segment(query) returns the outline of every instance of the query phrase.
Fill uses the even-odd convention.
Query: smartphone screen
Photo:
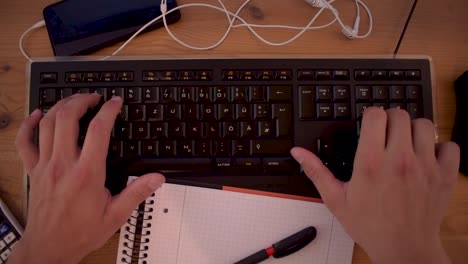
[[[43,13],[52,46],[56,56],[64,56],[88,54],[100,48],[113,44],[130,36],[145,24],[160,15],[160,0],[67,0],[51,5],[45,8]],[[167,23],[174,23],[180,19],[180,13],[178,10],[166,16]],[[177,6],[176,0],[167,0],[168,11]],[[162,26],[162,19],[152,25],[148,30],[151,30]]]

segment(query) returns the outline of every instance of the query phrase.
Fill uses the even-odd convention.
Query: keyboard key
[[[147,140],[142,142],[142,155],[146,157],[151,157],[160,155],[159,154],[159,142],[150,140],[152,141]]]
[[[423,117],[422,112],[421,106],[417,103],[408,103],[407,106],[407,110],[411,118],[414,119],[418,118]]]
[[[147,139],[149,136],[149,123],[145,122],[136,122],[132,123],[132,138],[135,139]]]
[[[236,104],[236,120],[251,120],[251,105],[249,104]]]
[[[109,88],[108,91],[109,99],[115,96],[118,96],[122,98],[123,100],[124,96],[124,88]]]
[[[333,73],[333,79],[336,80],[349,80],[349,71],[347,70],[334,70]]]
[[[141,155],[140,148],[140,142],[138,141],[126,141],[128,142],[124,142],[124,153],[123,153],[125,157],[130,158],[136,157]]]
[[[304,120],[305,119],[311,119],[315,118],[315,106],[314,91],[314,87],[312,86],[299,86],[299,101],[300,113],[299,118]]]
[[[164,122],[151,122],[150,125],[150,138],[153,139],[167,138],[168,136],[168,123]]]
[[[274,78],[274,72],[271,70],[263,70],[259,72],[259,80],[273,80]]]
[[[199,106],[196,104],[186,104],[188,105],[183,105],[183,120],[186,121],[198,120],[199,118]]]
[[[267,86],[268,101],[272,102],[281,101],[290,101],[291,99],[291,87],[289,86]]]
[[[56,103],[56,89],[41,89],[40,92],[40,104],[43,105],[52,105]]]
[[[194,97],[195,93],[194,92],[194,88],[190,87],[181,87],[180,90],[180,102],[185,103],[191,103],[195,102]]]
[[[393,85],[389,87],[390,91],[390,100],[395,101],[400,101],[405,99],[405,88],[406,87],[397,85]]]
[[[349,87],[347,86],[333,86],[333,99],[336,101],[348,101],[350,97],[349,94]]]
[[[413,85],[409,85],[411,86],[406,86],[406,96],[408,100],[419,100],[421,97],[421,87],[419,86]]]
[[[120,141],[111,140],[109,146],[109,151],[108,155],[111,157],[123,157],[123,143],[124,142]]]
[[[247,96],[246,87],[241,87],[235,86],[237,87],[231,87],[231,91],[232,99],[233,102],[246,102],[247,100]]]
[[[58,96],[57,100],[60,100],[68,97],[73,95],[73,93],[72,88],[63,88],[58,90]],[[96,92],[102,94],[99,92],[97,92],[98,89],[104,89],[102,90],[106,91],[104,94],[105,94],[104,98],[107,99],[107,92],[106,90],[105,88],[97,88],[96,91]]]
[[[270,106],[267,104],[254,104],[254,118],[255,120],[259,120],[268,119],[271,114],[270,113]]]
[[[217,172],[220,173],[229,174],[233,172],[234,166],[234,162],[232,159],[228,158],[217,158],[215,161],[215,167]]]
[[[386,103],[381,103],[375,102],[374,101],[373,106],[380,108],[384,110],[388,109],[388,104]]]
[[[405,79],[408,80],[420,80],[421,78],[421,72],[418,70],[407,70],[409,71],[405,71]]]
[[[375,80],[386,80],[387,78],[387,72],[384,70],[373,70],[372,73],[372,79]]]
[[[120,110],[119,115],[117,117],[118,120],[124,121],[128,121],[128,107],[127,105],[123,105]]]
[[[291,80],[292,78],[292,74],[291,70],[277,70],[276,73],[276,80]]]
[[[146,106],[144,105],[129,105],[128,108],[128,116],[129,120],[134,121],[141,121],[145,120],[145,112]]]
[[[199,157],[210,157],[212,154],[212,150],[211,141],[209,140],[197,140],[196,143],[196,155]]]
[[[334,106],[334,118],[337,119],[349,119],[351,115],[349,105],[346,103],[335,103]]]
[[[70,72],[72,73],[66,73],[65,76],[65,82],[68,83],[80,83],[82,80],[82,73]]]
[[[190,168],[190,172],[194,172],[200,174],[207,174],[209,171],[210,173],[211,163],[210,159],[206,158],[175,158],[171,159],[148,159],[142,160],[138,163],[145,167],[152,168],[152,171],[159,172],[167,174],[177,172],[187,172],[186,168]],[[160,155],[166,157],[174,157],[172,150],[168,150],[167,155]],[[159,150],[162,150],[161,145]]]
[[[331,86],[317,86],[316,89],[316,100],[321,101],[330,101],[331,99],[331,94],[332,94],[331,90]]]
[[[228,87],[215,87],[214,97],[216,102],[229,102],[229,98],[231,97],[229,95],[229,91]]]
[[[371,94],[372,96],[371,90],[369,86],[357,86],[355,87],[356,91],[356,99],[359,101],[370,101],[371,99]]]
[[[263,170],[262,166],[261,165],[261,159],[259,158],[237,158],[236,160],[236,164],[235,168],[237,172],[245,173],[249,173],[250,175],[254,175],[262,172]]]
[[[252,122],[241,122],[241,137],[244,138],[255,138],[257,134],[257,128],[256,123]]]
[[[196,79],[198,80],[207,81],[211,81],[212,79],[212,72],[210,71],[197,71],[196,75]]]
[[[263,165],[265,173],[265,174],[269,175],[272,174],[276,174],[287,173],[293,170],[293,164],[294,164],[291,158],[264,158],[263,161]]]
[[[230,120],[234,120],[234,105],[230,104],[221,104],[219,105],[218,106],[219,120],[224,120],[222,121]]]
[[[203,103],[208,103],[213,101],[212,93],[212,89],[209,87],[200,87],[196,88],[197,92],[198,102]]]
[[[161,157],[175,157],[177,154],[176,145],[176,141],[172,140],[164,140],[159,143],[160,149],[159,147],[159,152]]]
[[[249,97],[251,102],[255,102],[259,101],[261,102],[265,101],[265,94],[264,87],[258,86],[250,86],[249,89]]]
[[[223,132],[223,137],[231,139],[239,137],[238,123],[234,122],[224,122],[223,124],[222,122]]]
[[[258,122],[258,137],[265,138],[274,136],[276,133],[273,123],[269,121],[260,121],[262,122]]]
[[[173,81],[177,80],[177,72],[175,71],[165,71],[161,72],[160,80],[165,81]]]
[[[289,140],[251,140],[251,155],[272,155],[285,154],[289,155],[289,152],[292,147],[291,141]]]
[[[225,81],[229,81],[238,80],[238,73],[237,71],[229,70],[224,70],[226,71],[222,71],[222,79]]]
[[[11,250],[10,249],[6,249],[1,253],[0,254],[0,259],[5,260],[7,260],[11,253]]]
[[[118,72],[117,75],[117,80],[120,81],[133,81],[134,79],[133,72],[125,71],[127,72]]]
[[[201,106],[201,119],[206,121],[215,120],[217,119],[216,109],[215,105],[211,104],[204,104],[202,105]]]
[[[100,81],[99,80],[99,72],[87,72],[83,74],[83,82],[91,83]]]
[[[150,104],[152,105],[146,105],[146,114],[148,121],[160,121],[164,120],[163,109],[163,105]]]
[[[330,70],[318,70],[316,71],[315,72],[315,79],[318,80],[330,80],[332,74]]]
[[[355,80],[365,81],[370,80],[371,76],[371,74],[369,70],[355,70],[354,72],[354,76]]]
[[[169,123],[169,134],[171,138],[182,138],[186,136],[185,129],[186,131],[185,123],[181,122],[173,122]]]
[[[357,104],[356,105],[356,118],[358,119],[362,118],[363,114],[365,110],[366,109],[372,105],[369,103],[359,103]]]
[[[389,71],[389,79],[392,80],[402,80],[404,78],[404,74],[403,71],[395,70],[391,70],[393,71]]]
[[[113,137],[119,139],[130,139],[132,135],[131,133],[132,131],[132,124],[127,122],[117,122],[113,130]]]
[[[218,157],[219,156],[229,156],[230,152],[229,143],[229,141],[225,140],[214,140],[213,143],[214,156]]]
[[[375,100],[382,101],[386,101],[388,98],[388,90],[387,86],[373,86],[373,99]]]
[[[90,93],[90,88],[73,88],[72,91],[73,94],[86,94]]]
[[[233,156],[239,157],[248,156],[250,155],[250,141],[246,140],[233,140],[232,143]]]
[[[203,126],[201,122],[189,122],[188,125],[187,136],[190,138],[201,138],[203,135]]]
[[[244,80],[248,81],[255,80],[257,79],[257,75],[255,71],[252,71],[248,70],[246,71],[241,71],[240,74],[240,80]]]
[[[277,120],[276,121],[276,137],[282,137],[289,136],[291,132],[292,119],[291,112],[291,106],[288,104],[275,104],[273,105],[272,106],[272,117]]]
[[[158,103],[159,101],[159,92],[158,87],[144,87],[143,90],[143,102],[146,103]]]
[[[181,105],[177,104],[167,104],[169,105],[165,105],[165,110],[164,115],[165,119],[170,120],[181,120],[182,118],[182,112]]]
[[[390,108],[392,108],[406,110],[406,104],[402,103],[390,103]]]
[[[331,119],[333,116],[333,111],[332,104],[324,103],[321,103],[317,104],[317,114],[316,118],[319,119]]]
[[[141,103],[141,88],[139,87],[130,87],[126,89],[125,98],[126,99],[124,99],[126,103]]]
[[[102,96],[102,98],[105,102],[107,99],[107,89],[105,88],[91,88],[90,92],[92,93],[96,93]]]
[[[220,138],[221,136],[221,132],[220,123],[216,122],[210,122],[208,123],[204,123],[204,137],[207,138]]]
[[[114,82],[116,79],[116,73],[114,72],[104,72],[100,73],[100,81],[103,82]]]
[[[177,88],[175,87],[160,87],[161,93],[161,102],[164,103],[170,103],[177,102],[178,100]]]
[[[298,79],[301,80],[313,80],[315,74],[313,70],[298,70]]]
[[[194,150],[195,142],[191,140],[182,140],[177,143],[178,148],[177,152],[179,156],[186,157],[192,157],[196,154],[194,154]]]
[[[142,80],[145,81],[157,81],[158,79],[158,75],[157,71],[143,71]]]
[[[194,80],[194,73],[191,71],[180,71],[179,74],[179,80],[184,81],[190,81]]]
[[[43,84],[57,83],[57,73],[41,73],[40,76],[40,83]]]

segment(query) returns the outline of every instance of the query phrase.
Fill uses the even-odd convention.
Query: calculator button
[[[4,241],[8,244],[12,243],[16,238],[16,235],[12,232],[11,232],[4,237]]]
[[[2,237],[4,235],[10,230],[10,226],[7,224],[5,223],[1,225],[0,228],[0,237]]]
[[[6,249],[5,251],[0,254],[1,259],[5,261],[7,260],[11,252],[10,249]]]
[[[0,251],[4,249],[6,246],[5,242],[1,240],[0,241]]]

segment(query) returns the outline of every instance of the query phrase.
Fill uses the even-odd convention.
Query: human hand
[[[408,113],[402,110],[393,109],[386,111],[376,108],[370,108],[365,111],[362,123],[360,138],[355,158],[352,178],[347,184],[336,179],[333,175],[315,155],[303,148],[293,148],[290,153],[300,163],[306,174],[313,182],[322,196],[324,202],[344,227],[348,233],[366,252],[374,263],[410,263],[441,264],[450,262],[443,249],[440,241],[439,232],[458,173],[459,149],[457,145],[451,142],[435,145],[435,133],[433,124],[427,119],[418,119],[411,122]]]
[[[106,159],[111,131],[122,104],[121,98],[115,97],[104,104],[89,126],[82,150],[78,148],[79,119],[85,114],[88,108],[96,105],[100,99],[99,94],[78,94],[58,102],[45,116],[37,109],[23,123],[17,136],[16,144],[19,154],[30,177],[30,198],[28,220],[23,237],[11,255],[8,263],[77,263],[90,252],[99,248],[118,230],[137,206],[163,184],[165,178],[159,174],[150,174],[140,177],[114,198],[104,186],[106,175]],[[33,142],[33,131],[39,124],[39,148]]]

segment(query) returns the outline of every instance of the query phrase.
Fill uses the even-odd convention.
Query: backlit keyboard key
[[[292,74],[291,70],[277,70],[276,73],[276,79],[279,80],[291,80],[292,78]]]
[[[134,80],[134,76],[133,72],[127,71],[123,72],[118,72],[117,75],[117,80],[120,81],[129,82]]]

